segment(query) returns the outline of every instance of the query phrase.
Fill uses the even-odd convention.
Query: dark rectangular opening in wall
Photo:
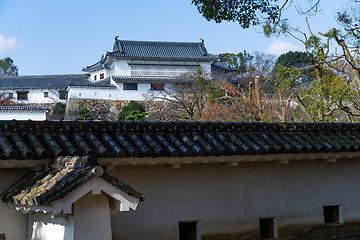
[[[261,218],[259,219],[260,229],[260,237],[263,238],[274,238],[274,218]]]
[[[197,240],[197,226],[198,222],[196,221],[192,221],[190,222],[179,222],[179,240]]]
[[[138,90],[138,84],[136,83],[123,83],[124,85],[124,90]]]
[[[17,100],[28,100],[28,92],[30,91],[18,91],[17,94]]]
[[[68,92],[65,90],[59,90],[59,98],[62,100],[66,100],[68,96]]]
[[[339,205],[333,205],[329,206],[323,206],[324,220],[325,223],[339,223]]]
[[[5,234],[0,234],[0,240],[6,240]]]
[[[151,83],[151,90],[164,91],[164,87],[165,85],[161,83]]]

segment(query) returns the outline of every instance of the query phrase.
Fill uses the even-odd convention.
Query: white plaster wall
[[[103,80],[101,79],[100,78],[100,74],[103,73],[104,73],[104,78],[108,77],[110,75],[107,73],[107,69],[105,68],[100,68],[102,69],[98,69],[94,71],[90,71],[89,74],[90,72],[90,78],[91,80],[96,82],[96,81]],[[94,80],[94,76],[97,75],[97,79],[95,80]]]
[[[120,96],[116,99],[119,100],[144,100],[143,94],[146,94],[149,90],[151,86],[151,84],[149,83],[138,83],[138,90],[123,90],[123,83],[115,83],[115,84],[120,91]]]
[[[112,82],[118,88],[114,89],[102,89],[86,88],[82,88],[68,87],[68,97],[69,99],[73,98],[78,99],[91,99],[112,100],[144,100],[144,94],[147,94],[150,89],[151,85],[150,83],[138,83],[138,90],[123,90],[123,83],[118,83]]]
[[[58,92],[59,89],[48,89],[44,88],[46,89],[33,89],[29,90],[28,97],[28,101],[26,102],[33,103],[54,103],[60,101],[59,96],[60,96]],[[49,96],[50,97],[45,98],[44,96],[44,92],[48,92]],[[60,100],[63,102],[65,102],[65,100]],[[16,99],[16,95],[14,94],[15,99]]]
[[[211,63],[213,62],[200,62],[200,65],[204,73],[206,73],[210,75],[211,73]]]
[[[92,99],[113,100],[118,100],[121,96],[121,91],[118,90],[120,89],[108,89],[98,88],[100,89],[92,88],[79,88],[69,87],[68,90],[68,98],[87,99]]]
[[[131,74],[131,67],[126,63],[130,60],[119,60],[115,61],[115,75],[130,76]]]
[[[14,100],[20,103],[51,103],[62,102],[66,102],[66,100],[60,100],[59,97],[60,96],[58,92],[61,89],[50,89],[45,88],[41,89],[21,89],[21,91],[27,91],[28,91],[28,100],[16,100],[17,98],[17,91],[20,91],[19,89],[7,90],[2,92],[9,93],[13,93],[13,96]],[[48,92],[49,97],[45,98],[44,96],[44,92]]]
[[[39,121],[46,120],[46,114],[45,112],[41,113],[37,112],[0,112],[0,120],[14,120],[12,119],[21,120],[26,120],[30,119],[34,121]]]
[[[27,235],[26,229],[27,229],[27,214],[22,214],[14,209],[9,209],[4,203],[0,202],[0,234],[5,234],[6,238],[9,240],[26,239]],[[0,192],[2,192],[8,188],[26,174],[30,169],[17,169],[0,169]]]
[[[139,203],[136,211],[124,212],[112,216],[113,240],[123,239],[172,240],[178,239],[178,221],[199,220],[202,235],[221,233],[231,233],[252,230],[259,231],[259,217],[276,217],[279,228],[294,224],[323,224],[323,205],[342,205],[344,223],[360,220],[360,192],[357,188],[360,184],[360,162],[358,158],[352,160],[340,160],[335,163],[328,163],[317,161],[292,161],[287,165],[279,165],[272,162],[248,163],[241,163],[236,167],[225,166],[221,164],[183,164],[177,169],[166,168],[162,165],[142,166],[122,166],[108,172],[140,192],[146,197],[145,201]]]
[[[111,231],[110,214],[109,201],[107,197],[103,194],[88,194],[81,198],[73,204],[74,218],[74,240],[112,240]]]
[[[56,218],[52,218],[50,214],[45,214],[42,212],[37,212],[39,213],[29,214],[28,238],[28,240],[74,240],[74,220],[72,214],[66,217]]]

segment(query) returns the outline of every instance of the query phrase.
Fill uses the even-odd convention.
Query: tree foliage
[[[121,121],[129,121],[133,120],[138,121],[142,121],[144,120],[144,116],[147,115],[147,112],[145,112],[145,106],[135,101],[130,101],[126,106],[122,107],[122,108],[118,115],[118,120]]]
[[[282,21],[282,11],[286,10],[293,4],[294,0],[286,0],[282,1],[274,0],[192,0],[192,4],[196,6],[199,13],[209,21],[212,20],[218,23],[223,21],[236,22],[243,28],[248,28],[251,26],[262,25],[266,22],[268,26],[275,25]],[[321,9],[319,4],[321,0],[307,0],[307,7],[303,8],[301,7],[306,1],[300,0],[302,1],[296,1],[297,9],[298,13],[310,15],[319,12]]]
[[[250,1],[246,0],[236,0],[238,1],[230,0],[215,1],[211,0],[193,0],[192,2],[197,8],[200,14],[208,20],[213,20],[217,23],[224,21],[238,22],[242,28],[248,28],[252,25],[257,25],[261,23],[261,19],[259,13],[266,15],[265,18],[275,22],[279,15],[279,6],[275,4],[276,0],[254,0]]]
[[[192,84],[186,83],[178,84],[176,88],[170,88],[152,95],[153,99],[167,100],[181,109],[180,119],[185,120],[214,121],[247,121],[300,122],[336,122],[343,121],[360,122],[360,26],[359,7],[350,6],[350,10],[342,10],[337,13],[337,20],[341,27],[335,27],[324,33],[312,31],[310,23],[306,18],[307,31],[291,26],[287,20],[277,16],[276,23],[266,17],[263,27],[267,36],[275,36],[284,35],[294,38],[304,45],[305,52],[289,52],[277,58],[261,53],[226,53],[221,55],[221,61],[237,70],[232,77],[221,81],[206,77],[199,71],[193,77]],[[258,8],[247,18],[236,18],[247,11],[246,7],[251,5],[250,1],[218,1],[194,0],[193,2],[201,13],[209,20],[222,21],[238,21],[244,27],[258,24]],[[308,0],[311,6],[307,11],[299,11],[303,13],[317,12],[320,0]],[[253,1],[254,4],[265,2],[264,7],[277,4],[277,1]],[[330,46],[337,46],[337,51],[332,53]],[[294,1],[284,1],[286,5]],[[278,8],[280,14],[283,6]],[[354,4],[360,2],[353,0]]]
[[[5,58],[0,60],[0,76],[17,76],[18,74],[18,69],[16,65],[15,67],[13,60],[9,57]]]
[[[91,114],[89,110],[85,105],[81,110],[80,108],[79,115],[76,119],[77,120],[92,120],[95,118],[91,117]]]
[[[243,52],[244,53],[240,52],[236,54],[232,53],[224,53],[220,54],[220,61],[226,64],[230,67],[235,68],[238,73],[245,72],[246,72],[246,67],[249,61],[254,57],[250,55],[250,54],[245,51]]]
[[[58,102],[58,104],[57,102],[53,110],[53,114],[58,115],[64,115],[66,110],[66,104]]]
[[[127,121],[144,121],[144,117],[149,114],[146,112],[141,112],[138,110],[134,110],[124,119]]]
[[[298,107],[301,111],[296,119],[303,121],[318,122],[341,121],[358,121],[360,111],[358,99],[359,99],[360,76],[359,53],[359,37],[357,24],[359,21],[358,15],[359,11],[349,11],[343,10],[337,13],[337,19],[343,29],[339,28],[332,28],[328,32],[315,34],[312,30],[308,18],[306,21],[308,28],[307,33],[289,25],[287,21],[284,21],[279,25],[269,30],[269,36],[283,34],[294,38],[300,41],[305,47],[305,52],[302,62],[308,57],[308,61],[303,64],[286,64],[283,62],[293,62],[291,56],[279,58],[276,69],[279,86],[283,86],[288,85],[291,91],[286,94],[291,94]],[[338,47],[338,51],[332,54],[330,52],[330,46],[335,43]],[[299,83],[296,85],[292,84],[295,82]]]

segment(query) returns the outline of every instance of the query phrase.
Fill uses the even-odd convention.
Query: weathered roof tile
[[[160,157],[178,157],[222,155],[256,155],[294,153],[341,152],[352,152],[360,150],[360,124],[302,124],[259,123],[181,122],[114,122],[80,121],[56,121],[52,122],[46,121],[0,121],[0,160],[13,159],[22,160],[31,159],[36,160],[53,158],[66,155],[83,156],[94,154],[98,157],[105,158]]]
[[[143,201],[144,197],[138,192],[129,186],[121,182],[116,178],[106,173],[98,164],[97,158],[94,156],[88,156],[84,157],[59,157],[44,170],[35,172],[30,172],[1,194],[1,201],[5,203],[13,203],[17,205],[36,206],[44,206],[48,205],[52,202],[63,198],[85,183],[96,177],[100,177],[117,188],[125,192],[129,195],[138,198]]]
[[[64,88],[70,84],[86,84],[90,83],[89,79],[90,75],[88,74],[64,74],[62,75],[42,75],[20,76],[4,76],[0,77],[0,89],[12,89],[41,88]]]

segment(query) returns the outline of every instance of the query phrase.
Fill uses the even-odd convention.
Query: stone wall
[[[85,107],[89,109],[94,120],[113,121],[117,121],[117,114],[121,111],[122,107],[126,106],[130,101],[126,100],[105,100],[83,99],[70,99],[66,104],[66,112],[63,120],[75,120],[75,118],[79,116],[78,111]],[[167,101],[137,101],[144,105],[146,110],[149,114],[147,117],[146,121],[176,121],[180,120],[178,116],[179,116],[179,111],[174,105]],[[56,119],[58,120],[62,117],[56,116],[51,116],[56,103],[30,103],[21,105],[28,106],[44,106],[49,108],[49,111],[47,115],[47,119],[50,120]]]
[[[80,99],[70,99],[67,103],[65,118],[65,120],[74,120],[78,115],[79,110],[85,107],[91,112],[92,117],[96,120],[116,121],[118,113],[120,112],[122,107],[126,106],[130,102],[126,100],[117,100],[113,101],[107,100]],[[147,118],[148,121],[158,120],[165,121],[172,121],[177,120],[177,109],[172,106],[169,102],[163,101],[137,101],[140,103],[144,104],[146,111],[150,114]]]

